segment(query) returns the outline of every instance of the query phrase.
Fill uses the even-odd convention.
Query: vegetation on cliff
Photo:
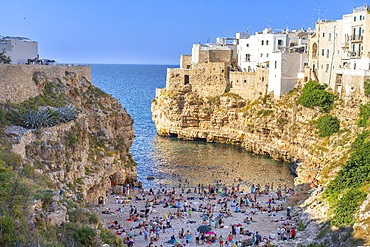
[[[333,109],[335,96],[331,93],[326,91],[327,85],[325,84],[320,84],[314,81],[311,81],[306,84],[305,85],[302,90],[302,94],[298,100],[298,104],[299,103],[304,106],[310,108],[319,107],[320,111],[327,112]]]
[[[133,171],[134,162],[129,152],[133,137],[132,120],[123,110],[118,101],[94,86],[84,78],[79,79],[75,73],[66,71],[62,76],[50,78],[43,72],[35,72],[32,79],[40,91],[38,96],[19,103],[0,103],[0,246],[101,246],[102,242],[114,246],[124,246],[116,236],[101,228],[97,215],[85,208],[84,203],[88,199],[92,200],[99,193],[105,193],[107,177],[111,176],[118,180],[124,181],[124,168]],[[24,156],[15,153],[14,148]]]
[[[318,130],[318,133],[320,137],[326,137],[338,132],[340,127],[340,121],[337,117],[327,114],[326,115],[319,117],[316,122],[316,126]]]
[[[355,141],[352,145],[353,151],[349,159],[338,173],[334,180],[330,181],[325,191],[324,195],[328,200],[332,210],[333,218],[330,224],[338,227],[343,226],[353,225],[356,221],[355,213],[358,211],[359,207],[366,198],[370,185],[369,183],[370,179],[370,144],[369,140],[370,134],[369,130],[365,130],[360,134],[358,135]],[[363,109],[367,109],[366,105],[361,107],[359,126],[363,126],[366,121],[365,127],[369,126],[368,122],[369,114],[364,118]]]
[[[330,242],[325,242],[324,246],[334,246],[339,243],[343,246],[351,246],[359,243],[370,242],[367,231],[362,229],[370,229],[370,222],[368,214],[363,213],[369,209],[370,203],[363,205],[369,200],[370,178],[370,130],[370,103],[361,104],[364,100],[364,93],[357,91],[350,97],[340,99],[325,86],[311,80],[303,86],[299,86],[278,100],[265,96],[253,102],[248,101],[236,96],[226,94],[203,99],[193,91],[181,95],[181,105],[178,98],[172,98],[170,103],[165,95],[160,95],[153,103],[153,118],[156,123],[160,133],[167,135],[179,133],[179,138],[190,140],[203,137],[210,142],[219,142],[242,146],[246,149],[255,153],[264,155],[267,153],[275,159],[287,160],[296,159],[303,161],[298,167],[296,183],[309,183],[313,188],[312,200],[308,205],[312,209],[317,211],[324,223],[320,229],[319,237],[337,239]],[[364,82],[365,95],[370,95],[370,81]],[[169,91],[166,95],[176,95],[177,91]],[[199,101],[203,104],[188,104]],[[173,109],[173,104],[181,106]],[[363,231],[362,235],[358,235],[359,231]],[[360,224],[356,231],[356,225]]]

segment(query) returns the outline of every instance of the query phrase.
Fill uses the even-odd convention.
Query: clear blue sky
[[[132,64],[179,64],[180,54],[191,54],[192,43],[206,43],[208,38],[213,43],[218,36],[234,36],[236,32],[245,31],[254,32],[259,31],[268,26],[277,29],[282,29],[287,26],[291,29],[296,29],[312,27],[318,18],[323,19],[341,19],[343,14],[351,13],[354,7],[362,6],[365,0],[313,0],[299,1],[283,0],[279,1],[239,0],[229,1],[207,0],[91,0],[11,0],[1,2],[0,27],[0,35],[24,36],[39,42],[39,53],[42,58],[51,58],[63,63],[109,63]]]

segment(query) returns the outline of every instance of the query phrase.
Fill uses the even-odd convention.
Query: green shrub
[[[370,80],[368,79],[364,81],[364,91],[366,96],[369,97],[370,95]]]
[[[35,199],[39,199],[41,200],[43,209],[47,209],[53,201],[53,197],[54,193],[52,190],[44,190],[40,191],[37,191],[35,195]]]
[[[358,125],[361,127],[366,127],[369,125],[368,121],[370,116],[370,103],[366,103],[366,104],[360,106],[360,112],[359,117],[360,117],[358,121]]]
[[[322,137],[330,136],[335,133],[339,131],[340,125],[340,121],[337,117],[327,114],[326,115],[319,117],[316,122],[316,128],[317,126],[319,136]]]
[[[364,190],[367,186],[370,179],[370,142],[368,142],[369,135],[369,131],[365,131],[359,135],[353,144],[355,149],[348,160],[343,166],[342,170],[339,171],[335,179],[330,182],[325,190],[324,195],[328,200],[330,206],[333,210],[334,216],[333,221],[330,225],[339,226],[344,226],[354,224],[354,219],[353,215],[357,210],[366,197]]]
[[[122,239],[119,238],[110,231],[109,230],[100,228],[100,235],[101,241],[105,244],[107,244],[112,247],[123,247]]]
[[[356,221],[355,220],[354,214],[358,208],[362,203],[365,199],[367,195],[366,193],[360,190],[355,188],[350,189],[344,193],[343,197],[341,197],[336,206],[334,211],[335,215],[332,221],[331,220],[331,225],[336,226],[347,226],[352,224]]]
[[[367,151],[370,150],[370,143],[368,142],[359,146],[356,151],[352,154],[350,158],[339,172],[336,178],[330,182],[326,190],[326,194],[329,195],[347,188],[357,188],[363,185],[363,183],[370,180],[370,153]]]
[[[326,91],[325,90],[327,86],[326,84],[322,85],[314,81],[311,81],[306,84],[302,90],[302,94],[298,100],[298,103],[306,107],[310,108],[319,107],[319,109],[323,112],[327,112],[333,109],[334,105],[334,95]]]
[[[7,216],[5,217],[0,217],[0,227],[1,231],[0,236],[0,246],[13,246],[16,239],[16,228],[14,220],[12,217]]]
[[[74,233],[73,234],[73,239],[77,242],[77,246],[95,246],[97,241],[96,240],[96,231],[92,228],[87,226],[83,226],[81,227],[76,229]]]

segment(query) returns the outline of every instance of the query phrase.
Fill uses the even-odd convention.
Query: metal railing
[[[363,39],[363,35],[352,35],[351,38],[352,41],[362,41]]]

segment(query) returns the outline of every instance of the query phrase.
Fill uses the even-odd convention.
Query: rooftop
[[[370,10],[370,6],[369,6],[366,4],[363,5],[365,6],[356,7],[353,9],[353,13],[355,13],[363,11],[368,11]]]
[[[1,36],[0,34],[0,41],[13,40],[23,41],[30,42],[34,42],[30,39],[25,37],[21,37],[5,36]]]

